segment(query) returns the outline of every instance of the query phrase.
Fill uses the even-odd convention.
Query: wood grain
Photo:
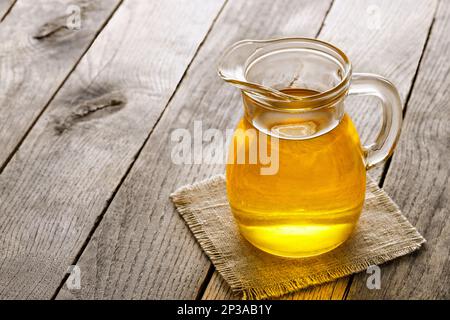
[[[399,205],[404,213],[428,241],[424,248],[414,254],[401,258],[381,267],[381,290],[370,290],[366,288],[365,276],[356,276],[350,289],[348,298],[353,299],[450,299],[450,265],[449,252],[450,244],[449,199],[450,191],[448,159],[450,159],[450,116],[448,105],[450,98],[450,63],[446,53],[450,51],[450,2],[441,0],[427,47],[407,110],[402,138],[393,159],[384,184],[385,189]]]
[[[344,51],[349,57],[353,65],[354,72],[370,72],[379,74],[389,79],[395,84],[404,102],[412,83],[435,11],[435,2],[426,2],[419,0],[393,1],[376,1],[366,2],[354,0],[336,0],[333,4],[318,38],[333,43]],[[346,107],[356,124],[362,140],[366,141],[374,138],[381,122],[381,113],[374,98],[349,98]],[[314,288],[306,289],[285,298],[291,299],[343,299],[348,278]],[[229,290],[223,290],[226,285],[213,283],[216,281],[223,281],[221,277],[213,277],[205,292],[204,298],[225,299],[234,298]],[[383,167],[379,166],[368,173],[375,179],[379,181]],[[421,14],[412,14],[407,8],[413,7]],[[373,16],[372,12],[377,12],[378,18]],[[222,290],[222,294],[213,290]]]
[[[0,100],[0,168],[2,168],[30,127],[89,46],[118,4],[120,0],[104,0],[93,2],[89,2],[85,0],[44,0],[40,1],[18,1],[6,19],[1,23],[0,32]],[[70,5],[77,5],[81,11],[81,30],[72,30],[67,27],[67,19],[71,15],[66,12]]]
[[[16,0],[0,0],[0,23],[6,16],[6,15],[13,5],[14,5],[15,1]]]
[[[69,265],[73,263],[121,182],[179,82],[222,5],[222,1],[208,1],[196,0],[188,2],[134,0],[122,4],[35,126],[0,176],[0,298],[35,298],[44,299],[52,297],[63,279]],[[57,55],[65,52],[70,56],[71,45],[64,49],[64,45],[73,35],[64,33],[52,35],[35,49],[23,45],[23,51],[29,50],[45,60],[42,64],[59,62]],[[46,81],[38,81],[37,72],[42,71],[42,76],[53,76],[31,63],[26,73],[23,66],[9,74],[18,78],[33,76],[34,89],[23,100],[8,94],[9,104],[37,100],[37,92]],[[130,265],[139,263],[128,257],[111,255],[115,259]],[[47,45],[59,47],[62,52],[55,50],[45,59],[41,52],[46,52]],[[28,105],[18,106],[12,115],[18,120]],[[143,238],[134,238],[120,245],[135,247]],[[141,213],[125,213],[124,222]],[[9,136],[14,136],[14,129],[2,127]],[[25,8],[16,7],[14,12],[27,14]],[[82,280],[88,271],[81,268]],[[14,16],[10,16],[7,22],[13,21]]]
[[[185,128],[192,130],[194,120],[203,120],[203,128],[233,128],[241,114],[239,92],[221,81],[216,74],[216,63],[223,50],[234,42],[244,38],[269,38],[277,36],[297,35],[314,36],[329,5],[329,1],[278,1],[276,6],[269,0],[239,1],[228,2],[188,71],[184,79],[129,174],[111,204],[99,226],[77,264],[84,270],[82,289],[69,291],[64,285],[58,298],[117,298],[140,299],[177,298],[192,299],[196,297],[209,268],[210,263],[175,210],[168,196],[178,187],[223,171],[223,165],[176,165],[171,160],[171,133],[174,129]]]
[[[231,288],[218,272],[219,271],[215,270],[205,289],[204,293],[202,295],[202,300],[240,300],[240,296],[234,293]]]

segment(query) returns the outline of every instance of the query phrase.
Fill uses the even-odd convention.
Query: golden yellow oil
[[[334,127],[322,134],[314,135],[318,128],[325,128],[331,121],[322,110],[322,115],[306,121],[284,119],[281,123],[271,123],[268,130],[280,137],[277,148],[279,165],[278,171],[272,175],[261,175],[260,168],[266,166],[259,161],[255,164],[246,163],[240,164],[236,159],[229,159],[226,172],[228,197],[233,214],[242,234],[250,243],[264,251],[284,257],[304,257],[317,255],[328,251],[340,245],[349,237],[356,224],[363,206],[365,194],[365,169],[362,150],[357,132],[347,113]],[[243,131],[237,130],[230,145],[234,150],[233,154],[235,158],[239,152],[249,152],[250,139],[260,140],[259,135],[243,140],[237,136]],[[236,129],[246,130],[255,128],[246,118],[242,118]],[[294,139],[288,138],[290,133],[294,136],[300,133],[312,136],[312,138]],[[309,90],[297,90],[296,95],[312,94]],[[272,142],[267,137],[267,145]]]

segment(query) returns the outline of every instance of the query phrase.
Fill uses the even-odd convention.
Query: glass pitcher
[[[228,199],[234,216],[242,235],[257,248],[275,255],[287,257],[305,257],[321,254],[339,246],[350,236],[359,218],[365,198],[366,170],[387,159],[392,153],[400,134],[402,115],[401,103],[398,92],[392,83],[378,75],[368,74],[353,74],[349,59],[341,50],[323,41],[305,38],[286,38],[266,41],[247,40],[238,42],[226,50],[219,63],[218,71],[221,78],[240,89],[243,97],[244,115],[237,126],[230,145],[226,173]],[[373,144],[361,146],[358,134],[352,121],[344,109],[344,100],[349,95],[373,95],[381,100],[383,112],[382,127]],[[278,161],[274,170],[267,170],[267,159],[261,156],[261,149],[267,149],[272,159]]]

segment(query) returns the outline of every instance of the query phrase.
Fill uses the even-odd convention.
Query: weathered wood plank
[[[120,2],[119,0],[106,0],[91,2],[84,0],[44,0],[40,1],[18,1],[6,19],[2,22],[0,30],[0,146],[0,169],[4,165],[40,113],[90,45],[107,20]],[[70,5],[80,7],[81,17],[81,29],[77,30],[67,27]]]
[[[82,249],[96,222],[101,216],[171,96],[222,6],[222,1],[157,1],[133,0],[122,4],[25,140],[0,177],[0,298],[49,298],[56,292],[68,268]],[[144,239],[134,238],[121,244],[134,247]],[[122,256],[113,256],[119,261],[139,264]],[[124,220],[133,218],[126,213]],[[80,276],[85,277],[83,268]]]
[[[375,1],[367,2],[352,0],[335,0],[318,38],[331,42],[346,52],[353,64],[354,72],[370,72],[383,75],[395,83],[404,101],[410,89],[433,16],[435,8],[435,2],[426,2],[419,0],[395,1]],[[350,98],[347,104],[347,109],[355,122],[363,140],[373,139],[379,127],[381,113],[375,105],[376,99]],[[344,279],[334,283],[325,284],[316,288],[306,289],[285,298],[291,299],[342,299],[348,279]],[[213,283],[217,281],[223,281],[221,277],[214,277],[205,292],[204,298],[225,299],[233,298],[231,291],[222,289],[227,285]],[[383,166],[369,172],[372,177],[379,180]],[[421,14],[412,14],[407,8],[413,7]],[[377,12],[378,17],[373,16],[373,12]],[[214,290],[223,290],[221,294]]]
[[[403,129],[403,136],[391,163],[384,185],[385,189],[399,205],[408,218],[424,236],[428,242],[420,251],[381,267],[381,290],[368,290],[364,277],[356,276],[349,291],[349,299],[450,299],[450,265],[449,252],[450,244],[449,199],[450,191],[448,159],[450,159],[450,115],[448,105],[450,98],[450,64],[447,53],[450,52],[450,2],[441,0],[429,40],[408,106]]]
[[[223,165],[174,165],[171,160],[171,132],[178,128],[192,128],[193,120],[203,120],[203,128],[233,128],[241,114],[239,93],[221,81],[216,74],[216,63],[223,50],[233,42],[245,38],[266,38],[285,35],[295,35],[314,36],[329,5],[329,1],[281,1],[277,1],[276,6],[269,0],[238,1],[228,2],[176,93],[135,164],[113,201],[78,263],[83,273],[82,290],[70,292],[65,286],[57,298],[195,298],[211,264],[203,253],[169,200],[169,194],[180,186],[223,171]]]
[[[202,296],[202,300],[239,300],[240,298],[238,295],[233,293],[230,286],[227,283],[216,270],[215,270]]]
[[[16,0],[0,0],[0,22],[4,19],[7,13],[11,8],[14,4]]]

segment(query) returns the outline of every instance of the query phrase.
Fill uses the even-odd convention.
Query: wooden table
[[[171,160],[170,133],[177,128],[191,128],[195,120],[202,120],[204,128],[232,129],[241,115],[239,92],[219,79],[215,69],[219,55],[234,41],[248,38],[261,39],[285,36],[317,37],[341,47],[351,58],[355,71],[378,73],[393,81],[401,93],[404,110],[404,124],[401,139],[392,159],[370,173],[398,204],[410,221],[429,242],[419,251],[382,266],[381,290],[368,290],[364,273],[289,295],[288,299],[450,298],[449,158],[450,40],[450,1],[422,0],[381,1],[341,0],[188,0],[101,0],[95,1],[69,0],[0,0],[0,244],[0,298],[65,299],[71,298],[106,299],[229,299],[236,298],[202,251],[167,197],[178,187],[224,171],[222,165],[176,165]],[[373,100],[349,99],[348,108],[364,141],[371,139],[379,129],[380,113]],[[77,265],[81,273],[81,289],[69,289],[66,282],[70,265]],[[72,27],[79,8],[81,28]]]

